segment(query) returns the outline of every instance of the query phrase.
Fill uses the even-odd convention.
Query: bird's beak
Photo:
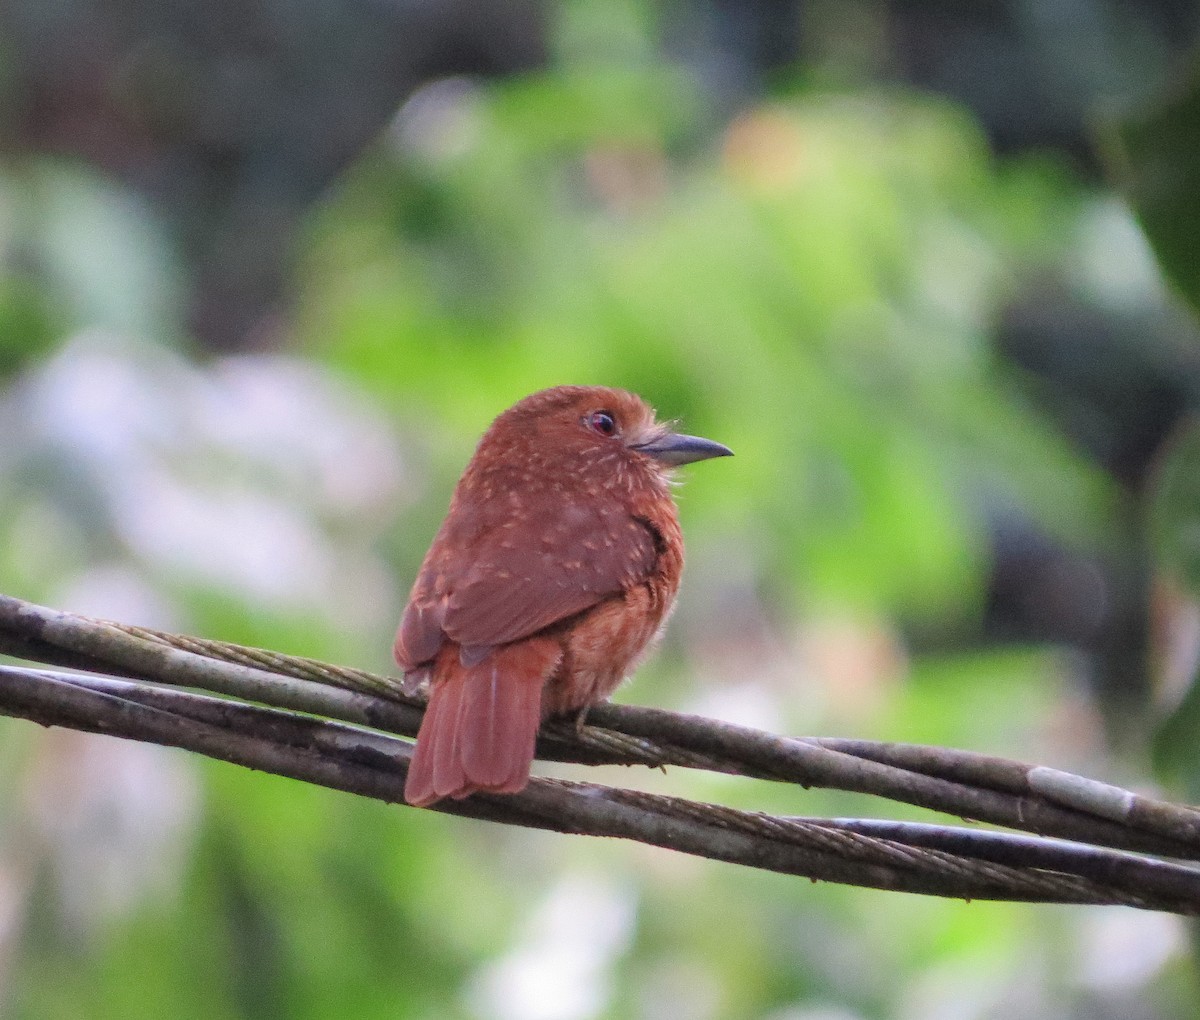
[[[666,431],[643,443],[631,445],[631,448],[654,459],[663,464],[671,467],[717,457],[732,456],[734,452],[722,444],[708,439]]]

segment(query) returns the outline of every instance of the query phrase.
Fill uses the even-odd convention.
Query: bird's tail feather
[[[544,684],[558,666],[562,652],[557,642],[546,638],[534,638],[496,648],[481,661],[464,667],[455,645],[444,646],[434,666],[430,700],[419,734],[405,785],[405,801],[416,806],[426,806],[446,797],[461,798],[477,791],[512,793],[523,789],[528,780],[541,713],[541,697]]]

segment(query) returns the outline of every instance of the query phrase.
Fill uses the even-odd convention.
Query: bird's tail
[[[420,729],[405,785],[405,801],[416,806],[426,806],[446,797],[458,799],[477,791],[514,793],[527,785],[541,713],[541,698],[544,684],[558,666],[562,653],[558,642],[547,638],[535,638],[495,648],[475,665],[463,666],[457,645],[446,644],[434,665],[430,701]]]

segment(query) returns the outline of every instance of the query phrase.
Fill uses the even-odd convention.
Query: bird
[[[579,724],[589,707],[610,697],[658,636],[672,611],[684,563],[682,534],[671,486],[674,467],[733,453],[721,443],[672,431],[642,398],[626,390],[596,386],[557,386],[531,394],[500,414],[483,435],[455,489],[446,516],[425,557],[398,627],[393,652],[408,689],[428,685],[429,697],[405,781],[404,796],[409,805],[429,806],[444,798],[461,799],[475,792],[518,793],[528,784],[539,724],[549,717],[576,713]]]

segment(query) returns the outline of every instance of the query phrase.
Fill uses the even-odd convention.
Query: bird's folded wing
[[[602,500],[579,500],[555,510],[542,526],[534,516],[509,522],[499,518],[460,545],[448,534],[440,537],[424,566],[403,619],[396,647],[413,666],[432,657],[446,637],[467,648],[483,648],[519,640],[580,612],[648,578],[656,560],[656,533],[648,522]]]

